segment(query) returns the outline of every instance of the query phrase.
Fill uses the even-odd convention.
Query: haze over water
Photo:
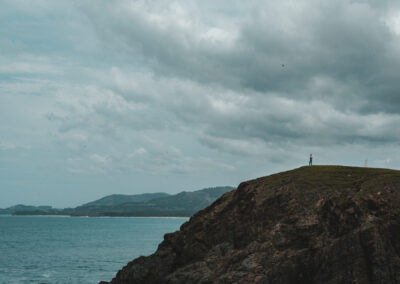
[[[187,218],[98,218],[94,217],[88,218],[57,217],[43,216],[0,216],[0,283],[97,283],[101,280],[110,280],[115,276],[116,272],[133,259],[141,255],[148,255],[154,252],[166,233],[178,230],[181,224],[185,222]]]

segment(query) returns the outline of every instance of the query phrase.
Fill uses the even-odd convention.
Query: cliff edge
[[[127,264],[110,283],[260,283],[400,283],[400,171],[380,169],[333,166],[312,166],[297,169],[241,183],[237,189],[225,194],[210,206],[198,212],[175,233],[167,234],[155,253],[147,257],[140,257]]]

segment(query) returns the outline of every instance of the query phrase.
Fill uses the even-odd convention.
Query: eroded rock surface
[[[312,166],[281,173],[241,183],[237,189],[225,194],[210,206],[196,214],[175,233],[167,234],[155,253],[151,256],[138,258],[127,264],[110,283],[259,283],[361,283],[400,283],[400,172],[392,170],[327,166]]]

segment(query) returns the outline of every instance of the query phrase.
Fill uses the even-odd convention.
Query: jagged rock
[[[256,283],[262,284],[279,283],[400,283],[400,172],[392,170],[328,166],[314,166],[302,168],[241,183],[237,189],[225,194],[210,206],[196,214],[175,233],[165,235],[164,240],[153,255],[135,259],[122,269],[110,283]]]

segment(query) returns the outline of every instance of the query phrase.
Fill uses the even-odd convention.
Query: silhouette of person
[[[312,159],[312,154],[310,154],[309,165],[310,166],[312,166],[312,161],[313,157]]]

